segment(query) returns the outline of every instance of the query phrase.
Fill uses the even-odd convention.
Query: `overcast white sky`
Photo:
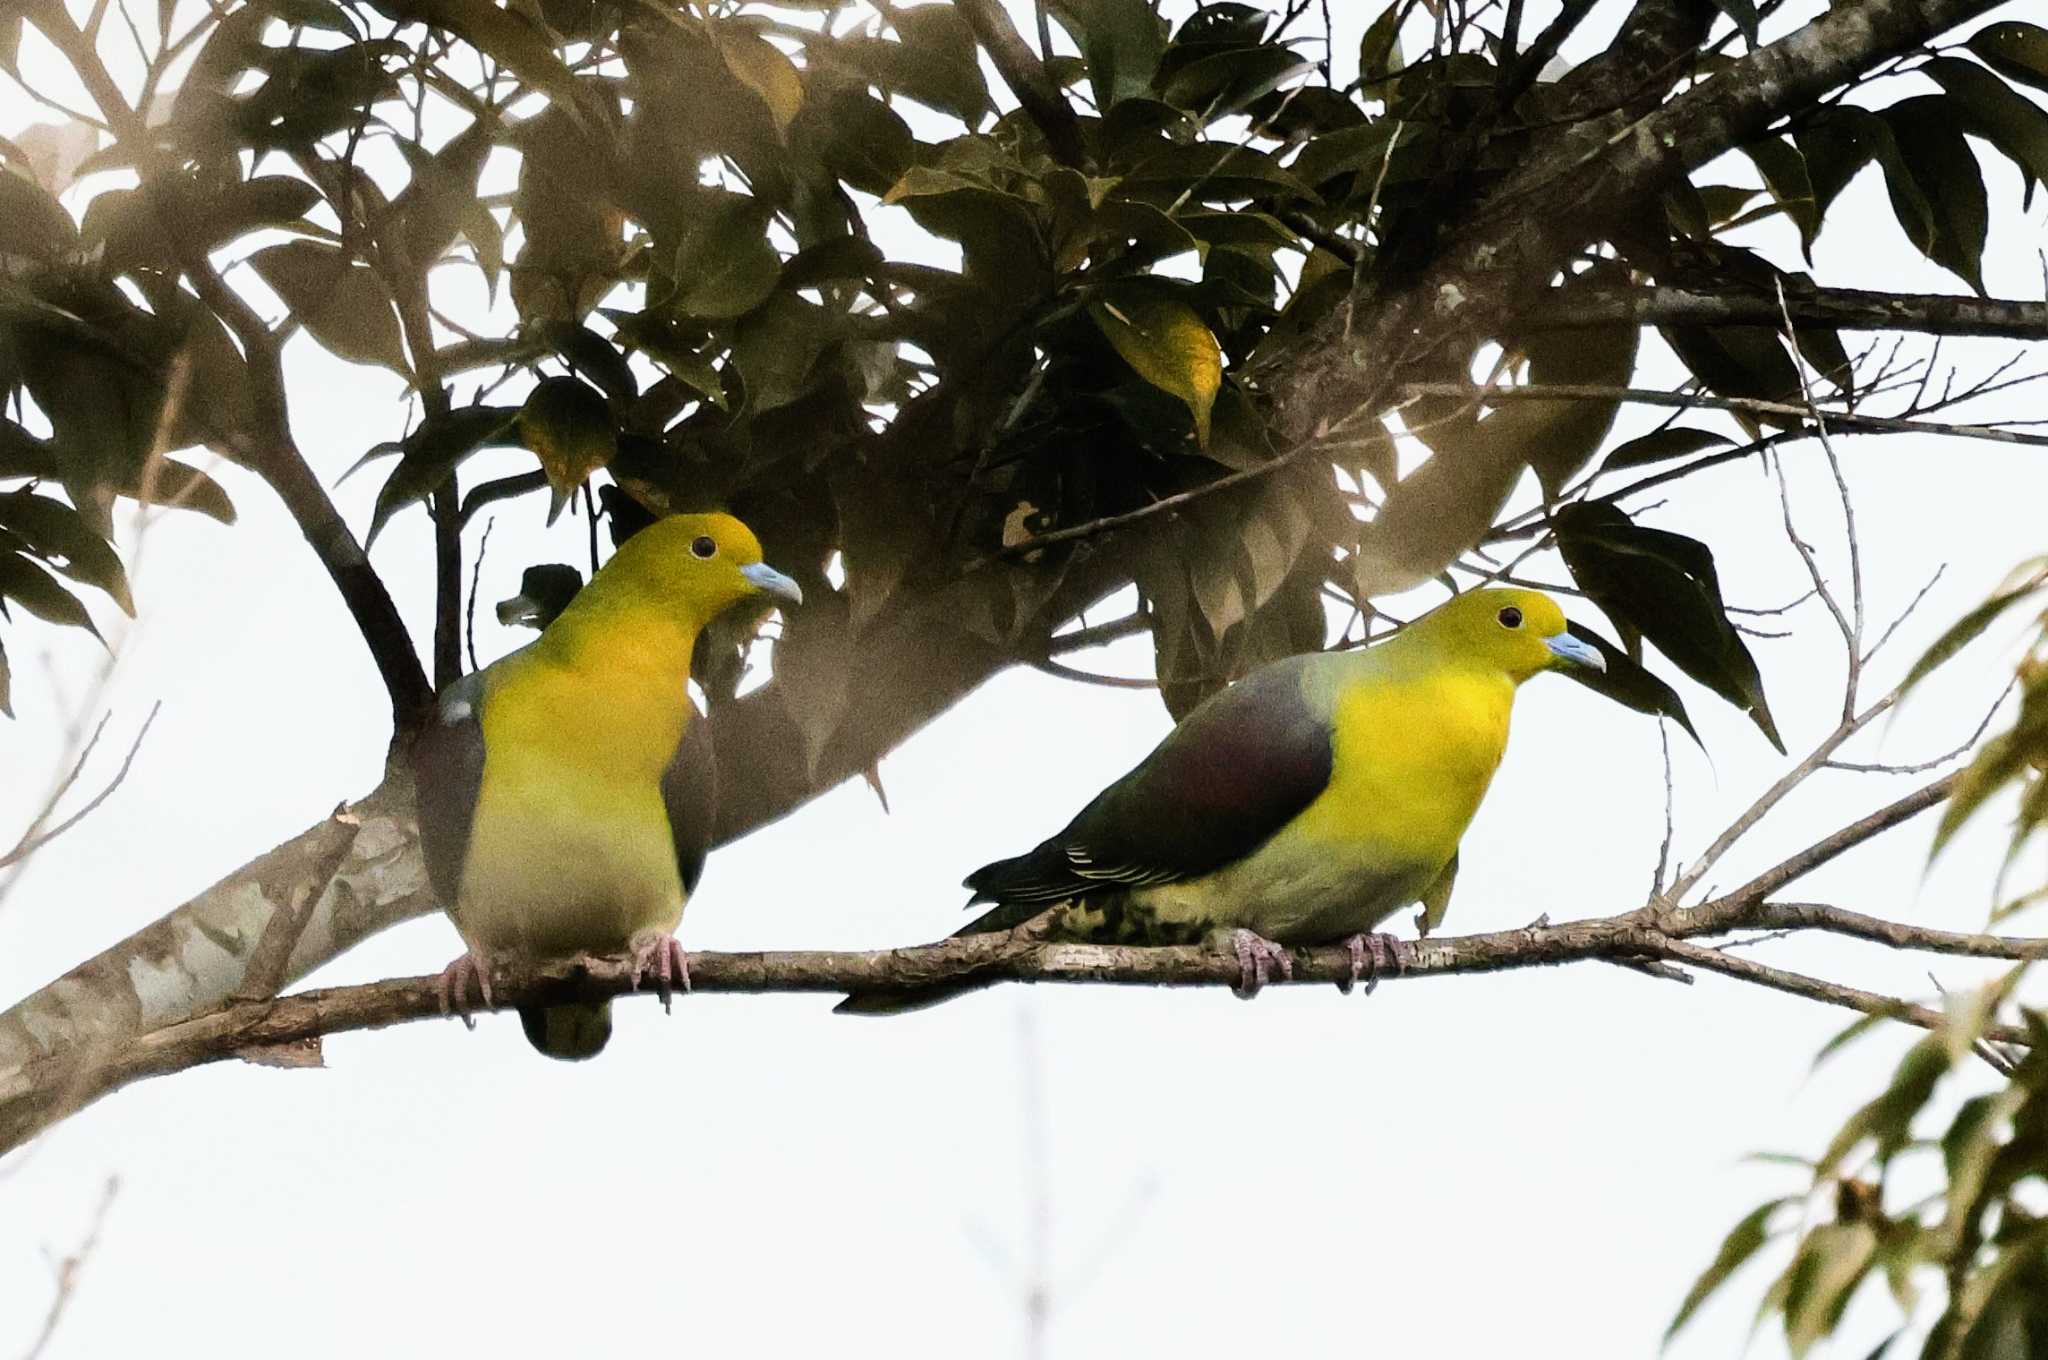
[[[50,1296],[49,1254],[71,1249],[111,1174],[123,1183],[52,1355],[420,1352],[458,1346],[510,1357],[616,1352],[660,1335],[727,1353],[1005,1354],[1022,1344],[1018,1285],[1033,1211],[1019,1021],[1033,1022],[1047,1120],[1055,1356],[1325,1352],[1369,1338],[1389,1353],[1512,1354],[1566,1339],[1580,1355],[1644,1354],[1735,1216],[1792,1183],[1784,1170],[1740,1164],[1755,1149],[1815,1150],[1896,1059],[1903,1037],[1873,1039],[1809,1079],[1810,1057],[1847,1015],[1709,977],[1688,988],[1589,966],[1386,985],[1373,998],[1282,988],[1247,1006],[1222,993],[1011,987],[889,1023],[831,1018],[827,999],[692,997],[668,1019],[650,1002],[623,1003],[604,1059],[576,1066],[541,1061],[505,1016],[470,1034],[451,1021],[330,1039],[323,1073],[220,1065],[119,1093],[0,1166],[0,1356],[26,1348]],[[85,828],[42,854],[0,914],[0,999],[23,995],[375,782],[388,733],[385,699],[351,624],[274,500],[252,477],[221,467],[242,522],[168,516],[149,531],[113,704],[116,748],[157,698],[165,709],[129,780]],[[963,872],[1034,842],[1151,747],[1169,725],[1156,699],[1017,672],[995,681],[883,762],[893,816],[857,783],[715,856],[682,932],[694,949],[876,946],[936,937],[958,925]],[[1524,691],[1506,764],[1469,838],[1448,929],[1461,932],[1626,909],[1642,901],[1662,825],[1663,782],[1655,724],[1549,677]],[[1949,572],[1889,659],[1898,666],[2040,543],[2045,477],[2036,451],[1917,438],[1843,440],[1858,500],[1873,613],[1887,618],[1944,562]],[[1815,876],[1804,895],[1927,924],[1980,926],[2001,843],[1992,825],[1968,834],[1922,884],[1928,825],[1918,824]],[[1653,520],[1712,543],[1733,602],[1776,605],[1803,589],[1767,480],[1746,465],[1684,484]],[[18,625],[7,633],[19,720],[0,728],[0,830],[24,821],[61,746],[53,717],[83,690],[99,654],[81,638]],[[1680,855],[1695,851],[1784,766],[1743,717],[1682,684],[1713,759],[1678,745]],[[298,341],[297,430],[330,480],[398,421],[396,380],[330,360]],[[1907,247],[1870,171],[1831,216],[1815,272],[1824,282],[1960,291]],[[1755,644],[1781,725],[1796,753],[1832,724],[1841,658],[1825,616],[1812,604],[1791,615],[1794,638]],[[1834,775],[1814,782],[1715,878],[1723,884],[1903,791],[1904,783]],[[2004,663],[1988,646],[1883,735],[1886,754],[1917,758],[1966,732]],[[1987,154],[1995,217],[1986,277],[1994,296],[2040,297],[2041,206],[2021,217],[2016,172]],[[1931,992],[1923,961],[1836,940],[1765,945],[1768,959],[1885,990]],[[313,979],[332,984],[438,970],[459,944],[438,916],[380,936]],[[581,524],[542,531],[538,501],[498,515],[483,600],[509,595],[527,563],[580,557]],[[425,518],[399,518],[375,550],[421,636],[428,634]],[[1725,1356],[1742,1342],[1762,1275],[1701,1316],[1674,1355]],[[1808,534],[1836,543],[1817,448],[1790,455]],[[1834,1354],[1861,1356],[1892,1321],[1890,1300],[1866,1292]],[[374,477],[336,491],[352,525],[367,524]],[[1949,345],[1965,373],[1983,371],[2011,346]],[[478,623],[486,657],[521,643],[484,608]],[[1129,643],[1088,664],[1142,674],[1145,649]],[[1674,373],[1654,345],[1643,382]],[[7,129],[40,115],[0,104]],[[1785,233],[1759,231],[1784,264]]]

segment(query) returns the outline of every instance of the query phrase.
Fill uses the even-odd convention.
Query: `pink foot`
[[[1350,957],[1350,978],[1339,984],[1339,990],[1348,996],[1361,978],[1366,980],[1365,994],[1370,996],[1377,987],[1380,973],[1391,965],[1396,975],[1405,972],[1413,957],[1413,947],[1389,933],[1375,932],[1352,935],[1345,941]]]
[[[493,1006],[489,961],[472,951],[458,957],[440,973],[437,985],[440,1012],[444,1015],[455,1014],[471,1030],[476,1029],[468,999],[469,984],[473,979],[485,1007]]]
[[[1238,928],[1232,932],[1231,943],[1241,970],[1240,982],[1233,989],[1240,998],[1248,1000],[1256,996],[1269,979],[1271,969],[1276,967],[1282,978],[1291,980],[1293,976],[1293,961],[1289,951],[1248,929]]]
[[[633,984],[635,990],[639,989],[643,975],[651,972],[666,1013],[672,1011],[672,996],[676,989],[688,995],[691,985],[686,953],[672,934],[649,931],[635,937],[632,942]]]

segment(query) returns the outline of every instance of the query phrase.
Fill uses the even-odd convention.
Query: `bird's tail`
[[[594,1057],[604,1049],[611,1035],[612,1027],[609,1001],[520,1008],[519,1013],[523,1029],[532,1046],[546,1056],[567,1061],[579,1061]]]
[[[899,1015],[931,1007],[978,989],[981,984],[950,984],[902,991],[859,993],[849,996],[833,1009],[835,1014],[877,1016]],[[950,938],[1012,930],[1046,911],[1045,903],[1000,903],[954,933]],[[976,886],[970,878],[968,886]]]

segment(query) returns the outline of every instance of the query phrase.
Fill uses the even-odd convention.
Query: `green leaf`
[[[1907,99],[1881,112],[1892,132],[1896,155],[1881,156],[1894,210],[1914,245],[1932,261],[1955,273],[1983,296],[1982,259],[1988,232],[1989,210],[1981,169],[1962,129],[1953,102],[1943,96],[1929,95]]]
[[[890,41],[877,37],[851,37],[840,40],[835,52],[859,66],[876,84],[960,119],[973,129],[992,106],[980,64],[979,51],[971,30],[948,3],[896,10],[892,19],[899,41]]]
[[[809,391],[820,372],[819,359],[837,337],[830,315],[824,309],[787,292],[777,292],[769,301],[743,318],[736,327],[730,361],[745,385],[745,409],[755,415],[787,405]]]
[[[792,289],[814,288],[823,284],[871,280],[878,276],[886,261],[882,251],[869,240],[854,236],[836,236],[800,251],[785,263],[781,276],[783,285]]]
[[[1438,421],[1427,433],[1433,456],[1393,484],[1374,518],[1363,526],[1352,562],[1354,591],[1361,599],[1402,592],[1434,579],[1487,533],[1526,468],[1527,441],[1518,403],[1509,403],[1482,421],[1466,409]]]
[[[716,209],[690,222],[678,244],[672,268],[677,290],[673,305],[680,314],[710,320],[732,319],[755,309],[774,291],[781,269],[781,258],[765,235],[773,207],[759,199],[742,195],[723,195]]]
[[[1718,396],[1797,403],[1802,395],[1799,368],[1785,347],[1781,334],[1774,328],[1749,326],[1685,327],[1674,326],[1659,329],[1686,367]],[[1759,426],[1796,423],[1796,417],[1755,415],[1737,412],[1737,420],[1753,431]]]
[[[1147,382],[1182,401],[1193,415],[1198,448],[1208,448],[1211,412],[1222,378],[1222,353],[1215,337],[1192,306],[1171,299],[1131,298],[1090,303],[1089,313],[1117,353]]]
[[[1897,1019],[1903,1019],[1907,1008],[1901,1003],[1896,1009],[1883,1009],[1861,1016],[1828,1039],[1816,1053],[1809,1066],[1809,1071],[1816,1070],[1842,1050],[1872,1032]]]
[[[848,713],[852,697],[850,681],[855,671],[855,642],[849,625],[847,600],[843,594],[829,589],[813,593],[807,580],[805,607],[788,615],[774,649],[773,664],[784,707],[801,738],[807,773],[816,774],[820,761]]]
[[[801,75],[790,58],[751,29],[737,24],[723,24],[714,29],[720,54],[727,68],[738,81],[762,100],[778,133],[785,133],[802,109],[805,93]]]
[[[49,443],[32,435],[13,421],[0,418],[0,478],[22,478],[55,479],[61,475],[61,464],[56,451]]]
[[[1787,1345],[1797,1360],[1837,1326],[1851,1296],[1870,1270],[1878,1244],[1878,1233],[1869,1223],[1825,1224],[1810,1231],[1789,1271],[1790,1283],[1784,1305]]]
[[[2000,590],[1970,611],[1943,633],[1914,664],[1899,687],[1902,696],[1980,635],[2015,605],[2033,595],[2048,583],[2048,559],[2036,559],[2016,570]]]
[[[1120,101],[1148,93],[1165,49],[1165,29],[1145,0],[1053,0],[1048,9],[1070,33],[1083,54],[1098,110],[1106,113]]]
[[[371,546],[397,510],[421,501],[439,487],[467,456],[486,446],[516,443],[519,437],[515,428],[520,412],[499,406],[470,406],[427,419],[401,443],[401,461],[379,492],[364,547]]]
[[[830,172],[856,189],[878,195],[886,193],[913,165],[917,142],[903,118],[881,101],[858,89],[835,92],[826,104],[810,103],[796,126]]]
[[[1781,137],[1770,136],[1746,145],[1741,150],[1752,160],[1773,197],[1799,231],[1802,249],[1810,263],[1812,246],[1821,224],[1821,211],[1803,154],[1793,143]]]
[[[0,646],[0,714],[10,718],[15,717],[11,702],[11,676],[4,646]],[[0,20],[0,30],[4,30],[5,20]]]
[[[213,479],[201,470],[168,458],[154,460],[137,481],[119,486],[120,493],[147,504],[195,511],[225,524],[234,524],[236,515],[226,491]]]
[[[1132,159],[1123,173],[1127,193],[1147,186],[1171,200],[1183,197],[1200,202],[1233,201],[1249,198],[1314,198],[1307,185],[1269,155],[1253,148],[1207,142],[1182,144],[1161,141],[1146,147],[1143,154]],[[1335,138],[1350,137],[1349,131],[1330,135]]]
[[[466,222],[479,213],[489,215],[476,196],[477,181],[492,147],[495,119],[478,116],[470,125],[431,154],[410,141],[398,143],[412,171],[410,182],[390,207],[391,218],[397,225],[408,265],[416,272],[426,271],[447,253]],[[393,236],[386,230],[379,237],[388,242]]]
[[[1164,101],[1212,121],[1243,109],[1297,75],[1315,69],[1314,64],[1283,46],[1258,46],[1219,50],[1176,67],[1170,76],[1162,72],[1159,94]]]
[[[1993,68],[2009,78],[2048,91],[2048,31],[2034,25],[2016,21],[1990,24],[1967,39],[1968,48]]]
[[[1732,447],[1735,441],[1725,435],[1683,426],[1670,426],[1624,442],[1610,451],[1601,466],[1601,474],[1648,465],[1718,447]]]
[[[546,29],[515,8],[503,8],[489,0],[383,0],[382,7],[398,16],[448,29],[509,69],[529,87],[546,94],[554,105],[582,125],[586,132],[595,132],[605,126],[601,108],[592,94],[556,54]]]
[[[1606,667],[1599,672],[1587,667],[1564,667],[1558,673],[1637,712],[1673,719],[1698,746],[1705,748],[1678,693],[1619,647],[1589,627],[1570,620],[1566,626],[1572,635],[1594,646],[1602,655]]]
[[[400,325],[388,291],[370,266],[352,260],[338,247],[302,239],[266,248],[250,256],[250,264],[318,343],[336,356],[355,363],[381,365],[403,375],[410,373]]]
[[[1364,32],[1359,53],[1359,76],[1362,85],[1369,91],[1403,69],[1403,61],[1399,43],[1399,24],[1401,13],[1407,7],[1399,0],[1390,3]]]
[[[1861,169],[1878,156],[1880,143],[1889,143],[1890,133],[1883,121],[1870,111],[1852,105],[1840,104],[1824,109],[1794,129],[1794,140],[1804,164],[1812,193],[1816,232],[1836,198]]]
[[[1749,1212],[1727,1234],[1712,1261],[1692,1285],[1664,1334],[1666,1344],[1689,1322],[1700,1306],[1717,1291],[1771,1239],[1767,1221],[1781,1208],[1796,1201],[1794,1197],[1780,1197],[1765,1202]]]
[[[14,601],[37,617],[51,623],[82,628],[99,638],[100,634],[83,605],[42,568],[27,557],[13,551],[0,551],[0,601]]]
[[[529,395],[513,424],[518,440],[538,458],[552,492],[547,522],[552,524],[575,491],[595,472],[610,464],[618,449],[618,434],[605,398],[595,389],[575,377],[552,377],[539,382]]]
[[[1816,1177],[1831,1176],[1844,1160],[1864,1139],[1874,1140],[1880,1161],[1887,1159],[1910,1141],[1912,1121],[1927,1104],[1940,1080],[1952,1067],[1942,1036],[1931,1035],[1915,1043],[1902,1058],[1887,1089],[1851,1115],[1816,1165]]]
[[[5,240],[7,252],[29,254],[47,261],[61,258],[77,247],[78,233],[68,212],[29,175],[9,165],[0,165],[0,240]]]
[[[2023,206],[2030,208],[2035,188],[2048,180],[2048,112],[1982,68],[1959,58],[1936,56],[1917,69],[1937,81],[1961,111],[1965,130],[1987,140],[2020,169],[2025,185]]]
[[[1618,624],[1638,630],[1683,672],[1746,712],[1781,753],[1785,750],[1767,705],[1755,660],[1727,616],[1710,550],[1696,539],[1635,524],[1609,501],[1591,501],[1565,507],[1551,518],[1560,551],[1575,580]]]
[[[622,407],[630,405],[639,394],[638,382],[625,358],[614,344],[586,327],[578,325],[570,327],[554,336],[554,349],[578,374],[603,391],[608,399]]]
[[[131,617],[136,613],[125,572],[114,548],[71,507],[52,498],[24,490],[0,495],[0,526],[12,531],[30,546],[37,556],[67,576],[102,589]]]
[[[1524,453],[1549,499],[1556,499],[1593,458],[1611,428],[1620,404],[1618,400],[1575,399],[1566,401],[1517,403],[1519,428],[1529,431]],[[1635,367],[1641,330],[1633,321],[1579,330],[1542,333],[1529,337],[1522,346],[1529,359],[1528,380],[1535,385],[1578,385],[1621,388],[1629,386]],[[1584,288],[1597,288],[1622,270],[1594,269],[1557,292],[1565,298]]]

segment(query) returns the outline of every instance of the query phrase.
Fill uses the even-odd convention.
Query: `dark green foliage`
[[[1726,435],[1676,428],[1603,452],[1616,400],[1523,401],[1475,412],[1453,397],[1411,403],[1401,419],[1436,455],[1397,486],[1394,439],[1379,429],[1306,459],[1274,438],[1258,373],[1378,278],[1427,253],[1448,205],[1475,196],[1570,125],[1559,85],[1529,84],[1504,119],[1497,45],[1402,51],[1395,4],[1365,27],[1358,89],[1327,87],[1314,48],[1264,4],[1207,4],[1171,31],[1144,0],[1057,0],[1047,9],[1081,54],[1048,66],[1076,110],[1083,158],[1069,165],[989,81],[971,31],[950,4],[897,5],[869,22],[818,27],[815,6],[610,7],[577,0],[251,0],[202,18],[167,121],[96,151],[85,169],[133,169],[139,182],[91,195],[77,225],[9,147],[0,151],[0,227],[19,265],[0,276],[0,391],[29,404],[0,430],[0,487],[77,513],[64,541],[14,530],[11,598],[40,616],[87,623],[70,590],[88,583],[125,602],[125,581],[105,545],[114,501],[137,496],[230,515],[218,486],[167,454],[202,445],[243,461],[261,454],[276,415],[231,333],[180,278],[195,257],[238,253],[269,292],[261,307],[333,354],[462,393],[365,455],[383,479],[367,535],[458,477],[475,449],[519,444],[549,470],[556,509],[587,479],[619,514],[727,504],[761,526],[775,560],[793,562],[838,636],[792,639],[777,674],[853,646],[902,599],[928,600],[989,644],[1032,656],[1082,603],[1135,580],[1175,712],[1260,662],[1327,643],[1330,596],[1351,602],[1457,571],[1530,469],[1568,527],[1568,564],[1618,623],[1771,729],[1760,679],[1696,553],[1574,502],[1599,473],[1705,452]],[[1782,210],[1810,248],[1840,187],[1875,159],[1914,245],[1975,284],[1985,225],[1972,133],[2037,181],[2048,173],[2042,114],[2007,82],[2036,78],[2039,29],[2007,23],[1924,65],[1939,89],[1876,112],[1833,104],[1748,147],[1769,198],[1738,184],[1681,185],[1661,229],[1632,226],[1609,258],[1564,280],[1559,301],[1655,279],[1706,291],[1810,286],[1722,237],[1730,225]],[[1833,331],[1718,326],[1669,333],[1682,359],[1717,393],[1796,401],[1800,363],[1846,385],[1846,353]],[[1621,325],[1502,340],[1531,383],[1626,387],[1641,332]],[[1114,557],[1062,546],[1000,571],[967,570],[1027,538],[1127,513],[1188,491],[1197,499],[1128,533]],[[457,269],[513,302],[514,324],[459,340],[423,321],[441,277]],[[894,258],[874,226],[899,211],[960,250],[957,269]],[[1683,718],[1669,687],[1631,665],[1606,685],[1622,702]],[[1358,478],[1379,512],[1364,528],[1334,470]],[[1288,469],[1207,495],[1208,483],[1285,460]],[[449,42],[491,63],[489,85],[444,55]],[[528,379],[569,404],[519,412]],[[1755,8],[1729,2],[1723,12],[1752,39]],[[1473,355],[1447,351],[1430,362],[1462,377]],[[17,22],[0,25],[0,65],[20,38]],[[521,380],[506,396],[468,396],[508,377]],[[491,501],[547,478],[485,487]],[[810,719],[815,757],[834,722]]]

